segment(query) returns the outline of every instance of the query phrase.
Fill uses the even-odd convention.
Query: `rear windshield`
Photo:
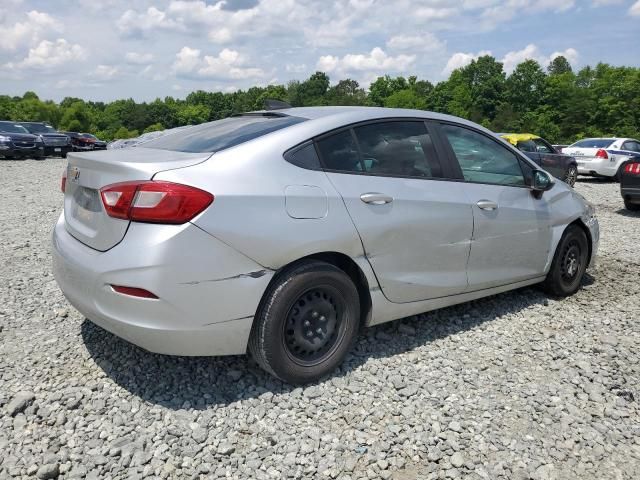
[[[37,124],[23,124],[24,127],[31,133],[57,133],[55,129],[52,126],[40,124],[35,123]]]
[[[11,133],[20,133],[27,134],[29,133],[25,128],[20,125],[9,122],[0,122],[0,131]]]
[[[609,147],[613,142],[614,144],[615,139],[584,139],[586,140],[581,140],[571,145],[571,147],[584,148],[605,148]]]
[[[245,116],[232,117],[195,126],[142,143],[138,147],[150,148],[184,152],[199,153],[220,151],[301,122],[307,119],[291,116],[273,116],[243,115]]]

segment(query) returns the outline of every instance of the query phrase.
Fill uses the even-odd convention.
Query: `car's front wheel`
[[[572,165],[567,169],[564,180],[569,186],[574,187],[575,184],[578,176],[578,170],[576,166]]]
[[[569,225],[563,235],[556,250],[550,269],[545,280],[542,285],[544,290],[548,293],[555,296],[562,297],[568,296],[574,294],[579,288],[588,264],[588,241],[585,232],[579,227],[575,225]]]
[[[260,366],[283,381],[294,384],[301,384],[314,381],[331,372],[341,363],[349,350],[358,330],[360,314],[359,296],[354,283],[346,273],[331,264],[317,261],[305,261],[283,271],[266,292],[254,322],[248,349]]]

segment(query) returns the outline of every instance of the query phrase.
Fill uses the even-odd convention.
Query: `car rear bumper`
[[[120,244],[105,252],[96,251],[78,241],[66,231],[63,213],[53,231],[53,258],[55,278],[65,296],[75,308],[93,322],[116,335],[147,350],[158,353],[177,355],[221,355],[245,353],[253,319],[260,300],[273,274],[243,255],[192,224],[172,226],[132,223],[127,234]],[[159,299],[140,298],[116,293],[110,285],[118,285],[142,288],[154,293]]]
[[[621,187],[621,194],[623,198],[629,202],[634,203],[640,203],[640,183],[638,186],[630,187],[625,186]]]
[[[594,158],[576,157],[578,165],[578,173],[582,175],[588,175],[612,177],[616,175],[618,166],[616,162],[612,162],[608,159]]]

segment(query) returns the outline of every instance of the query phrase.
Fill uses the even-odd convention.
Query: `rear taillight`
[[[596,153],[596,158],[608,159],[609,158],[606,150],[602,149],[599,149]]]
[[[62,193],[65,193],[66,187],[67,176],[67,172],[66,167],[65,170],[63,172],[61,180],[61,189]]]
[[[213,195],[197,188],[176,183],[161,181],[134,181],[118,183],[106,186],[100,190],[101,198],[107,214],[112,217],[139,222],[171,224],[182,224],[187,222],[207,208],[215,200]]]
[[[624,167],[624,172],[629,174],[636,175],[640,175],[640,163],[629,163]]]

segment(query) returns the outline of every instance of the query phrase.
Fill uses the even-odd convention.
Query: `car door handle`
[[[360,197],[363,202],[368,204],[377,205],[382,205],[390,203],[393,201],[393,197],[380,193],[371,192],[369,193],[363,193]]]
[[[479,200],[476,205],[480,208],[480,209],[490,211],[496,210],[498,208],[498,204],[495,202],[488,200]]]

